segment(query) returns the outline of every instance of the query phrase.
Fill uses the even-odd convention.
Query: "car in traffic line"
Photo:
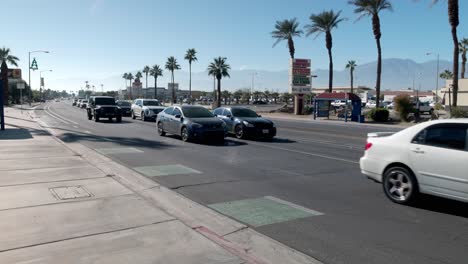
[[[158,114],[156,123],[159,135],[163,136],[167,133],[174,134],[180,136],[183,141],[189,141],[193,139],[211,139],[222,142],[227,134],[226,126],[225,122],[217,118],[208,110],[201,106],[185,105],[183,106],[174,106],[166,108],[165,110]]]
[[[216,108],[213,112],[214,116],[218,117],[226,123],[228,133],[235,135],[236,137],[240,139],[248,137],[261,137],[271,139],[276,136],[277,131],[275,123],[270,120],[263,118],[254,111],[248,108],[244,107],[222,107]]]
[[[87,109],[87,114],[88,120],[92,120],[94,118],[95,122],[99,122],[100,118],[108,118],[110,122],[114,117],[119,124],[122,120],[122,113],[120,107],[117,106],[114,98],[107,96],[94,96],[89,98],[89,103]]]
[[[389,199],[396,203],[403,204],[414,202],[419,192],[456,200],[468,202],[468,119],[447,119],[422,123],[396,133],[383,132],[379,133],[369,133],[364,155],[360,160],[360,170],[369,178],[382,184],[384,192]]]
[[[134,118],[139,117],[144,121],[151,120],[156,120],[158,113],[159,113],[165,109],[166,108],[162,106],[158,100],[154,99],[136,99],[132,105],[131,108],[131,113],[132,119],[136,119]]]
[[[88,100],[87,99],[83,99],[83,101],[82,99],[79,105],[80,108],[87,108]]]
[[[116,105],[120,107],[122,112],[122,116],[131,116],[131,106],[132,104],[130,102],[122,100],[117,100],[116,103]]]

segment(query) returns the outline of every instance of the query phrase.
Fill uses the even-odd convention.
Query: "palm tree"
[[[19,61],[19,58],[10,54],[10,49],[4,47],[0,49],[0,65],[4,60],[5,62],[17,67],[18,66],[17,62]]]
[[[227,105],[228,103],[228,99],[230,99],[231,95],[231,93],[229,91],[225,90],[222,91],[222,96],[224,99],[224,104]]]
[[[138,80],[139,82],[140,78],[142,78],[142,73],[139,71],[138,71],[135,76],[136,80]]]
[[[452,40],[454,45],[453,58],[453,80],[452,84],[453,86],[453,101],[452,105],[456,107],[457,106],[458,92],[458,83],[459,61],[459,45],[457,33],[457,28],[459,24],[459,0],[447,0],[449,23],[451,27]],[[440,2],[437,0],[433,0],[433,4]]]
[[[154,87],[155,85],[154,99],[157,99],[157,81],[158,77],[163,76],[163,69],[158,65],[154,65],[150,70],[150,75],[154,77]]]
[[[174,71],[180,69],[180,65],[177,63],[177,59],[172,56],[170,57],[168,57],[165,67],[165,68],[171,72],[172,93],[172,104],[176,103],[176,98],[174,82]]]
[[[208,71],[208,75],[213,76],[217,79],[217,89],[216,102],[216,106],[219,107],[221,106],[221,81],[222,77],[230,77],[229,72],[231,68],[229,64],[226,63],[227,58],[223,57],[217,57],[219,58],[215,58],[213,62],[209,65],[207,69]]]
[[[191,90],[191,68],[192,62],[197,61],[197,59],[196,55],[197,51],[194,49],[188,49],[186,52],[184,59],[188,61],[189,63],[189,76],[190,74],[189,81],[189,102],[190,104],[192,99]]]
[[[354,81],[354,71],[357,66],[356,61],[352,60],[348,61],[348,62],[346,66],[346,69],[349,69],[350,73],[350,81],[351,93],[354,93],[353,89]]]
[[[465,78],[466,66],[467,60],[467,56],[466,56],[468,49],[468,39],[466,38],[465,38],[461,40],[459,44],[459,49],[461,54],[462,60],[461,77],[463,79]]]
[[[310,17],[311,24],[305,26],[306,36],[310,36],[312,34],[316,34],[316,37],[322,33],[325,33],[326,47],[328,51],[329,61],[329,92],[332,92],[333,84],[333,67],[332,46],[333,44],[331,30],[337,28],[339,23],[345,20],[344,18],[340,18],[341,11],[336,13],[332,10],[329,11],[324,11],[316,15],[312,14]]]
[[[272,47],[274,47],[280,42],[287,39],[289,51],[291,59],[294,59],[295,49],[294,44],[293,37],[300,37],[303,32],[301,31],[303,30],[298,30],[300,24],[296,21],[296,17],[292,19],[287,19],[280,21],[276,21],[275,28],[275,30],[271,32],[271,36],[276,40]]]
[[[283,103],[284,101],[287,105],[289,101],[293,96],[292,95],[292,94],[285,92],[287,93],[283,93],[282,96]]]
[[[263,92],[263,96],[264,96],[267,102],[268,102],[271,95],[270,91],[267,90]]]
[[[454,74],[451,71],[447,70],[443,71],[445,72],[440,73],[440,76],[438,76],[442,79],[443,79],[447,80],[452,79]]]
[[[277,92],[273,92],[271,95],[274,100],[275,105],[277,102],[278,96],[279,98],[279,93]]]
[[[148,87],[148,75],[150,71],[150,67],[148,66],[146,66],[142,69],[144,70],[142,70],[146,77],[146,90]]]
[[[123,79],[125,79],[125,90],[127,87],[128,73],[124,73],[122,76]]]
[[[134,78],[132,74],[133,73],[128,73],[127,76],[128,81],[129,79],[130,93],[130,100],[134,99],[133,98],[132,93],[133,88],[132,85],[132,81]]]
[[[239,104],[239,101],[243,94],[243,91],[239,89],[240,90],[236,90],[233,94],[234,99],[236,100],[236,104]]]
[[[379,13],[384,10],[393,10],[392,5],[388,0],[350,0],[348,3],[356,7],[354,11],[356,14],[360,14],[358,20],[366,16],[370,16],[372,20],[373,31],[376,42],[378,53],[377,67],[376,90],[376,98],[380,98],[381,77],[382,71],[382,52],[380,40],[382,35],[381,31]],[[378,108],[381,100],[376,100],[376,108]]]
[[[257,100],[258,100],[261,94],[261,92],[259,91],[254,91],[253,94],[254,99]]]

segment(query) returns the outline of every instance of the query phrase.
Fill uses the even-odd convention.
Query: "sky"
[[[309,16],[327,10],[342,11],[342,16],[348,19],[332,32],[335,70],[343,69],[348,60],[355,60],[360,64],[376,61],[376,47],[369,17],[356,21],[357,16],[346,0],[109,0],[14,0],[2,5],[2,19],[7,22],[0,45],[11,49],[12,54],[20,58],[19,67],[23,69],[23,79],[28,80],[28,51],[39,50],[49,50],[50,54],[36,53],[31,55],[37,59],[39,70],[54,70],[43,74],[46,79],[46,87],[53,89],[78,90],[87,80],[98,85],[108,78],[121,75],[125,72],[140,70],[146,65],[164,65],[168,56],[175,56],[184,71],[188,71],[188,62],[183,60],[185,51],[189,48],[195,48],[198,52],[198,60],[192,67],[193,72],[203,72],[214,57],[221,56],[226,57],[233,70],[260,70],[275,71],[288,69],[289,53],[285,42],[274,47],[270,33],[274,28],[275,21],[297,17],[301,27],[309,23]],[[381,13],[383,57],[411,59],[417,62],[434,60],[436,56],[426,56],[427,52],[440,53],[441,59],[452,60],[453,47],[447,15],[447,4],[444,0],[431,7],[432,0],[391,0],[394,12],[385,11]],[[308,58],[312,60],[312,69],[328,69],[328,59],[324,36],[295,38],[296,58]],[[460,16],[459,37],[468,37],[468,18],[462,14],[468,14],[468,3],[460,0]],[[31,73],[33,89],[39,87],[39,71]],[[119,89],[115,84],[104,84],[105,90]]]

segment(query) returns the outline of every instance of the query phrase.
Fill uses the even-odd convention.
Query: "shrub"
[[[444,108],[441,103],[436,103],[435,106],[435,110],[443,110]]]
[[[451,118],[463,118],[468,117],[468,112],[459,107],[452,107],[451,112]]]
[[[399,95],[394,98],[395,109],[399,114],[400,118],[404,121],[408,121],[408,115],[413,112],[413,105],[411,101],[409,96],[407,95],[401,94],[403,95]]]
[[[375,121],[376,122],[387,122],[389,117],[389,112],[387,109],[381,108],[375,108],[368,112],[367,117]]]

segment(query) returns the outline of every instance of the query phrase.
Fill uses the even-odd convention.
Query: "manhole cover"
[[[59,187],[51,188],[50,190],[54,197],[55,197],[60,200],[76,199],[81,198],[87,198],[92,197],[92,194],[86,190],[83,186],[68,186],[64,187]]]

